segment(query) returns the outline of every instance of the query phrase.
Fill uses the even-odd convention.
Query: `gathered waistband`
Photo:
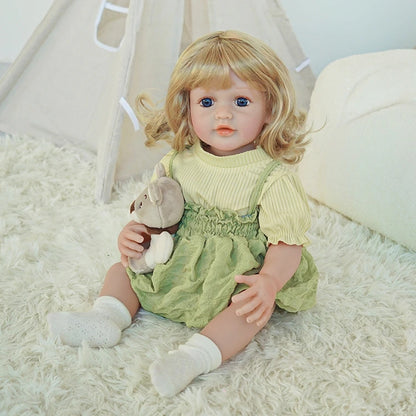
[[[261,237],[262,234],[259,228],[257,219],[258,215],[258,210],[244,216],[240,216],[233,211],[221,210],[215,207],[208,209],[199,205],[191,203],[186,203],[184,213],[177,234],[182,237],[194,235],[200,235],[205,237],[210,236],[240,236],[248,239]]]

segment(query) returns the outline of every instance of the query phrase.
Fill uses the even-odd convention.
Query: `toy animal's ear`
[[[157,182],[150,182],[148,186],[148,195],[151,202],[156,205],[161,205],[163,198],[162,192],[160,186]]]
[[[160,178],[166,176],[166,172],[163,164],[162,163],[158,163],[155,168],[155,170],[157,178]]]

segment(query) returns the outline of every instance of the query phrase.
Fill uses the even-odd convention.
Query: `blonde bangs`
[[[182,88],[189,90],[199,87],[207,88],[214,87],[218,89],[226,89],[231,86],[230,71],[232,71],[241,79],[253,87],[259,89],[264,89],[264,79],[258,75],[265,70],[259,72],[259,60],[255,55],[255,47],[249,53],[247,50],[247,42],[232,36],[234,32],[223,32],[222,35],[216,34],[209,36],[203,41],[197,45],[192,45],[185,50],[180,59],[180,64],[177,69],[183,81]]]
[[[188,91],[199,87],[206,88],[225,89],[230,88],[231,84],[230,73],[230,69],[228,65],[215,64],[213,63],[211,64],[201,64],[201,66],[197,65],[191,70],[188,78],[186,83],[184,83],[184,88]]]
[[[226,89],[231,86],[230,73],[230,65],[220,48],[213,48],[203,47],[197,50],[188,52],[193,52],[188,61],[187,56],[184,56],[184,65],[179,69],[183,82],[182,88],[188,91],[198,87],[209,88],[213,87],[222,89]],[[193,62],[189,66],[188,62]]]

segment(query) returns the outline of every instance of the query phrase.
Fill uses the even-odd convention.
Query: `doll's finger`
[[[257,308],[261,303],[261,301],[257,298],[253,298],[252,300],[246,303],[240,308],[236,310],[237,317],[238,316],[242,316],[247,314],[251,312]]]
[[[256,325],[259,327],[261,327],[265,325],[269,320],[271,316],[271,312],[265,310],[262,316],[257,320]]]
[[[249,288],[232,297],[231,300],[234,303],[238,303],[247,300],[252,297],[253,297],[253,291],[250,291],[250,288]]]
[[[142,253],[136,250],[132,250],[127,248],[128,247],[123,247],[121,254],[127,257],[130,257],[138,259],[142,257]]]
[[[260,321],[264,314],[266,310],[266,307],[260,305],[260,306],[255,309],[246,319],[247,323],[251,323],[255,322],[257,323]]]
[[[119,248],[120,253],[126,256],[131,257],[137,258],[142,255],[142,250],[133,246],[134,247],[130,247],[127,245],[120,245]]]
[[[128,249],[132,250],[136,252],[141,253],[144,249],[142,245],[138,243],[131,241],[127,240],[124,244],[124,247]]]
[[[145,234],[149,233],[148,232],[147,227],[142,224],[137,224],[136,222],[136,224],[128,226],[128,228],[127,229],[134,232],[135,233],[140,235]]]
[[[120,260],[123,266],[126,267],[128,266],[128,257],[122,254],[120,258]]]
[[[132,231],[127,231],[124,237],[128,240],[134,241],[138,243],[142,243],[144,241],[144,237],[139,233]]]
[[[258,279],[257,275],[236,275],[235,277],[235,281],[238,283],[242,283],[248,285],[248,286],[252,286],[257,280]]]
[[[270,308],[266,308],[264,312],[262,317],[256,322],[256,325],[260,327],[264,326],[270,319],[274,310],[275,310],[276,305],[274,303],[273,306]]]

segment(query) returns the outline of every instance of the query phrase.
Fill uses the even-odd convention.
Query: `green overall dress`
[[[202,328],[219,313],[229,305],[231,297],[248,286],[235,283],[234,276],[241,274],[255,274],[261,269],[267,249],[267,238],[260,229],[258,221],[258,202],[263,186],[269,175],[280,162],[273,160],[268,164],[260,177],[251,195],[248,214],[240,217],[233,211],[221,210],[215,207],[209,209],[193,203],[185,203],[185,210],[175,237],[174,251],[167,264],[158,264],[152,273],[144,274],[136,274],[127,267],[127,272],[131,280],[131,285],[144,309],[177,322],[182,322],[191,327]],[[313,259],[307,250],[303,248],[301,262],[295,274],[277,294],[276,299],[277,306],[290,312],[295,312],[311,308],[315,303],[318,275]]]

